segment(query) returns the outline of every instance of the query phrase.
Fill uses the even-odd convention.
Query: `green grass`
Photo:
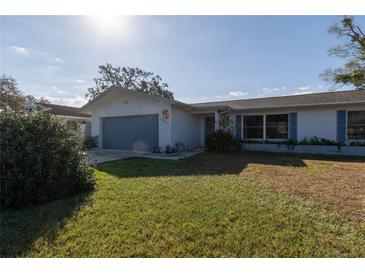
[[[99,165],[96,171],[98,182],[96,191],[68,199],[49,203],[41,206],[15,212],[1,213],[1,257],[21,256],[34,257],[365,257],[365,229],[364,222],[353,222],[349,216],[321,206],[316,200],[294,198],[274,191],[265,183],[246,179],[238,174],[246,167],[230,155],[204,154],[180,161],[137,159],[132,159],[111,162]],[[268,155],[263,157],[277,157]],[[287,165],[292,166],[290,160]]]

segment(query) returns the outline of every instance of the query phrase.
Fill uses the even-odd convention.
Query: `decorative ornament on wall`
[[[169,111],[167,109],[163,109],[165,110],[162,110],[162,121],[168,124],[169,120]]]

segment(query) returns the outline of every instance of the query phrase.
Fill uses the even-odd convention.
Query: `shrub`
[[[300,142],[298,143],[301,145],[338,145],[338,143],[334,141],[329,140],[324,138],[320,138],[316,136],[314,136],[310,138],[309,139],[305,138]]]
[[[241,144],[237,141],[234,138],[231,132],[222,130],[218,130],[208,134],[205,139],[205,143],[207,151],[220,152],[231,152],[240,151],[241,149]]]
[[[187,150],[186,146],[182,143],[184,142],[176,142],[174,146],[176,148],[177,152],[183,152]]]
[[[286,147],[290,150],[294,150],[295,146],[299,143],[298,142],[292,139],[287,139],[289,140],[286,140],[280,143],[286,145]]]
[[[165,153],[169,154],[170,152],[171,154],[171,148],[173,148],[169,145],[166,145],[165,148]]]
[[[175,153],[177,152],[177,148],[173,146],[167,145],[165,147],[165,153],[168,154]]]
[[[85,136],[84,143],[84,147],[88,149],[90,148],[94,148],[97,147],[97,142],[98,136],[92,137],[94,136],[87,136],[86,138]]]
[[[12,209],[39,204],[43,202],[64,198],[82,192],[93,189],[95,182],[91,169],[86,163],[86,155],[83,151],[83,137],[81,133],[72,129],[66,124],[47,113],[35,112],[32,116],[28,116],[7,112],[0,112],[0,157],[1,161],[0,168],[0,191],[1,197],[0,210]]]

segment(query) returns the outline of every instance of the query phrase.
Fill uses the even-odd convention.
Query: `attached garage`
[[[158,114],[154,115],[142,115],[134,116],[112,117],[106,117],[102,119],[102,132],[103,148],[110,149],[118,149],[140,151],[151,151],[153,147],[157,147],[159,138],[158,133]]]

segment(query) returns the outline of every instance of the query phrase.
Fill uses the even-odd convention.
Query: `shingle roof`
[[[64,116],[77,117],[85,118],[89,118],[92,116],[88,115],[90,114],[80,113],[80,108],[61,105],[51,104],[41,103],[39,104],[45,108],[43,111],[56,115]]]
[[[338,104],[351,103],[365,103],[365,90],[357,91],[348,91],[328,92],[318,93],[299,95],[295,95],[263,98],[249,99],[226,101],[213,102],[190,104],[193,108],[207,108],[227,106],[233,109],[258,109],[301,106],[322,105]]]
[[[91,100],[79,109],[83,112],[87,112],[89,111],[89,107],[93,105],[99,101],[103,98],[114,92],[127,93],[134,94],[138,94],[152,98],[159,100],[163,100],[179,106],[185,108],[191,108],[190,105],[176,100],[166,98],[152,94],[148,94],[139,90],[132,90],[121,87],[113,86],[112,86],[108,88],[103,92]]]

